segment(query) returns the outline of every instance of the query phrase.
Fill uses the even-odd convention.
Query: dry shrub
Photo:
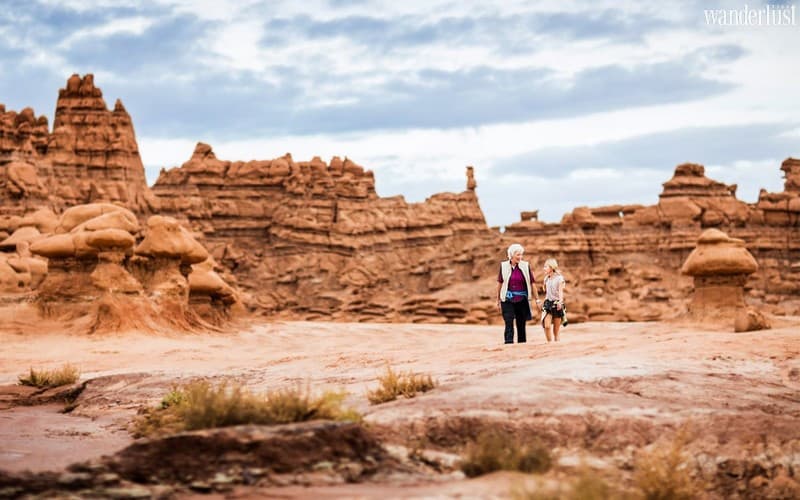
[[[174,388],[163,398],[159,407],[144,410],[135,423],[135,435],[140,436],[162,435],[184,431],[248,424],[272,425],[321,419],[344,421],[361,421],[361,416],[355,411],[341,406],[347,393],[327,391],[317,396],[312,395],[309,388],[282,389],[262,395],[254,394],[238,384],[221,383],[215,386],[205,381],[190,383],[180,388]]]
[[[579,477],[577,481],[572,486],[571,491],[568,497],[571,500],[603,500],[613,498],[622,498],[618,493],[614,492],[607,482],[597,474],[589,471],[584,471]]]
[[[547,487],[540,481],[534,490],[520,487],[512,489],[512,499],[517,500],[623,500],[631,497],[619,489],[612,486],[596,472],[584,467],[578,474],[576,479],[572,481],[559,483],[557,487]]]
[[[634,484],[646,500],[688,500],[701,496],[702,487],[692,478],[689,464],[686,460],[686,455],[683,450],[686,444],[686,432],[680,432],[669,446],[654,447],[651,451],[641,453],[636,459],[634,469]]]
[[[520,442],[511,434],[495,430],[490,430],[480,434],[475,442],[469,444],[461,464],[462,471],[469,477],[474,477],[500,470],[507,470],[542,473],[548,471],[552,465],[553,460],[549,450],[540,443],[534,440]]]
[[[407,398],[413,398],[419,392],[426,392],[431,390],[436,387],[437,383],[430,375],[425,375],[410,373],[399,374],[387,366],[385,374],[379,377],[379,387],[374,390],[368,392],[367,396],[371,404],[378,404],[394,400],[401,395]]]
[[[20,375],[18,378],[20,385],[25,385],[40,388],[49,388],[67,385],[75,383],[81,377],[78,368],[70,364],[64,364],[62,367],[51,370],[36,370],[31,367],[28,376]]]

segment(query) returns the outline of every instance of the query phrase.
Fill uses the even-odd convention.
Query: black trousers
[[[528,300],[524,299],[517,302],[512,302],[508,300],[501,302],[502,315],[505,323],[504,340],[506,344],[510,344],[514,343],[514,324],[516,321],[517,333],[517,341],[520,343],[526,343],[526,322],[531,316],[530,306]]]

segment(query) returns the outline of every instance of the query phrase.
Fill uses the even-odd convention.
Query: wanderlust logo
[[[795,5],[782,4],[766,4],[765,6],[757,8],[751,8],[746,4],[740,9],[708,9],[704,10],[705,20],[707,25],[729,26],[796,26],[796,9]]]

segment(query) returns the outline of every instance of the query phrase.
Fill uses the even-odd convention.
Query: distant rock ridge
[[[110,111],[92,75],[72,75],[59,93],[52,133],[46,120],[27,107],[18,113],[0,106],[0,242],[12,238],[0,251],[0,289],[35,289],[41,281],[42,260],[29,252],[32,225],[39,231],[74,205],[106,202],[129,209],[143,228],[151,215],[171,217],[198,238],[213,258],[198,265],[187,286],[194,290],[191,306],[210,313],[230,299],[229,291],[209,271],[221,273],[225,282],[238,284],[243,302],[254,312],[277,318],[474,323],[500,322],[492,295],[498,264],[510,242],[522,242],[536,271],[547,257],[557,257],[567,277],[570,320],[652,320],[676,317],[687,309],[694,281],[678,272],[704,229],[716,228],[741,241],[759,262],[760,270],[745,279],[745,300],[775,314],[800,314],[800,160],[789,158],[780,167],[785,176],[784,190],[774,194],[762,189],[757,203],[751,205],[736,198],[737,187],[708,178],[702,164],[678,164],[655,205],[627,204],[575,208],[556,224],[539,221],[535,203],[502,233],[487,226],[478,201],[474,167],[467,166],[464,192],[436,194],[419,203],[407,203],[402,196],[378,197],[373,173],[346,157],[297,161],[289,154],[268,160],[232,161],[218,159],[210,145],[199,142],[188,161],[178,168],[163,169],[152,189],[147,186],[131,118],[119,99]]]
[[[455,283],[473,281],[475,261],[484,256],[470,254],[470,248],[487,237],[499,240],[487,227],[474,190],[475,183],[468,167],[467,190],[461,193],[439,193],[420,203],[408,203],[400,196],[381,198],[376,194],[374,174],[347,158],[333,157],[328,164],[319,158],[296,162],[290,154],[270,160],[235,162],[219,160],[209,145],[198,142],[191,159],[178,168],[162,171],[153,188],[164,214],[183,219],[189,227],[204,234],[215,260],[237,271],[240,285],[252,294],[252,302],[273,314],[301,310],[312,316],[416,319],[413,312],[390,304],[414,293],[429,293]],[[447,261],[455,256],[459,260],[457,273]],[[319,298],[329,292],[338,292],[337,297]]]
[[[677,166],[673,177],[664,184],[657,205],[615,205],[591,208],[579,207],[564,216],[560,224],[546,224],[531,217],[532,211],[521,212],[521,221],[506,227],[505,235],[568,264],[568,273],[573,277],[569,290],[574,298],[570,312],[580,319],[627,319],[631,320],[664,319],[677,316],[687,308],[687,299],[693,288],[692,281],[676,272],[694,247],[702,231],[709,228],[721,229],[743,242],[761,265],[761,271],[746,278],[745,290],[749,299],[778,314],[800,314],[800,188],[800,161],[789,157],[781,166],[786,178],[785,191],[778,193],[761,192],[758,203],[749,204],[736,198],[736,186],[718,182],[708,178],[702,165],[688,163]]]

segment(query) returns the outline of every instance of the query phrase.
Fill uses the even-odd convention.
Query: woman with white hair
[[[526,321],[532,319],[532,308],[530,302],[533,294],[538,307],[539,301],[538,291],[535,286],[535,278],[527,261],[522,261],[524,250],[521,244],[514,243],[507,250],[508,260],[501,262],[500,270],[498,275],[496,295],[498,299],[497,305],[501,312],[505,323],[504,344],[514,344],[514,323],[516,322],[518,343],[526,343]]]
[[[547,342],[551,342],[552,340],[559,341],[559,333],[564,315],[564,295],[565,281],[559,270],[558,264],[555,259],[551,258],[545,261],[544,268],[545,277],[544,282],[545,290],[546,294],[543,309],[544,314],[542,318],[542,324]]]

